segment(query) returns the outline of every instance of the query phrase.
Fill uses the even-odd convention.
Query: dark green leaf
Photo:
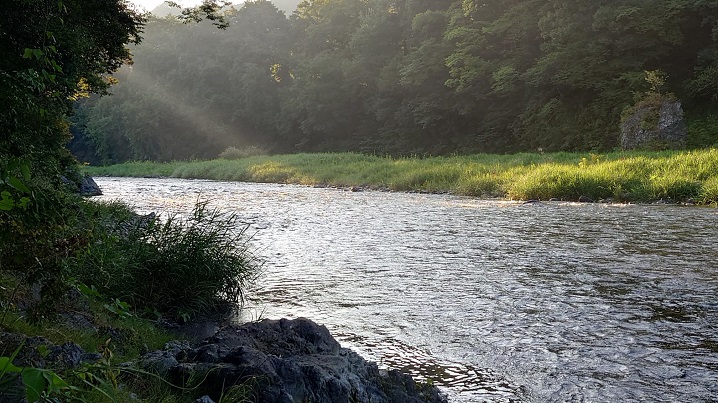
[[[10,177],[7,182],[9,186],[21,192],[25,193],[29,193],[31,192],[29,188],[18,178],[14,177]]]

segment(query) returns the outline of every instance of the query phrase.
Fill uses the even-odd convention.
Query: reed
[[[88,174],[100,176],[159,176],[183,178],[337,186],[360,186],[401,191],[443,192],[480,197],[498,197],[521,200],[536,199],[576,200],[582,196],[595,200],[606,199],[623,202],[648,202],[660,200],[689,201],[705,204],[715,204],[718,197],[718,149],[686,151],[636,152],[614,152],[601,155],[586,153],[524,153],[505,155],[482,154],[450,157],[406,158],[346,153],[263,155],[231,160],[225,159],[163,163],[134,162],[102,167],[85,167]]]

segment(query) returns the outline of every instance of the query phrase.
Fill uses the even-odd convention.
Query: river
[[[654,205],[588,204],[556,202],[527,204],[453,196],[368,191],[362,192],[283,185],[167,179],[96,178],[107,200],[122,199],[142,211],[187,213],[198,198],[209,200],[211,205],[237,214],[252,235],[252,251],[265,261],[261,280],[243,314],[246,319],[306,317],[327,326],[340,342],[385,367],[401,369],[443,387],[452,402],[567,402],[718,401],[718,209]]]

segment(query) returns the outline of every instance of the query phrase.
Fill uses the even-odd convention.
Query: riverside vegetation
[[[197,388],[202,382],[201,374],[174,385],[134,365],[120,364],[135,359],[143,352],[158,348],[179,336],[158,325],[157,319],[167,318],[180,322],[240,303],[245,289],[256,277],[260,265],[246,249],[247,239],[237,227],[234,216],[223,215],[199,202],[190,216],[161,219],[136,215],[129,206],[116,202],[109,203],[91,202],[65,192],[46,192],[34,187],[23,205],[2,205],[0,216],[0,325],[0,401],[70,401],[137,401],[190,402],[199,397]],[[58,357],[78,355],[83,351],[91,352],[88,359],[80,358],[70,362]],[[15,177],[15,187],[31,188]],[[236,397],[241,387],[227,392]]]
[[[145,17],[131,7],[129,2],[117,0],[39,0],[3,2],[0,71],[0,198],[0,402],[117,401],[155,401],[174,402],[195,401],[200,377],[175,385],[126,362],[177,337],[153,322],[159,317],[182,321],[241,300],[244,288],[255,276],[259,266],[246,249],[245,236],[237,230],[233,217],[209,210],[201,202],[190,217],[171,217],[161,220],[141,219],[122,203],[94,203],[80,198],[73,187],[81,180],[77,162],[65,148],[70,136],[68,118],[78,98],[104,93],[115,81],[107,77],[130,59],[128,43],[139,43]],[[215,18],[220,5],[207,2],[188,16]]]
[[[300,154],[249,157],[233,159],[224,158],[202,161],[178,161],[165,163],[147,162],[130,162],[109,166],[89,166],[84,169],[93,175],[132,176],[152,176],[233,181],[268,182],[347,187],[355,186],[402,191],[442,192],[481,197],[499,197],[522,200],[537,199],[577,200],[582,197],[598,201],[602,199],[618,202],[654,202],[658,200],[713,205],[718,204],[718,148],[704,150],[644,152],[634,151],[614,152],[603,154],[573,153],[524,153],[504,155],[481,154],[461,156],[419,158],[399,158],[347,153]]]

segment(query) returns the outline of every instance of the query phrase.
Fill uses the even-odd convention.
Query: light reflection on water
[[[438,195],[346,191],[279,185],[174,180],[98,178],[106,199],[123,198],[143,211],[188,211],[199,195],[220,208],[237,213],[250,228],[257,253],[266,260],[265,272],[247,317],[307,317],[324,324],[346,345],[387,367],[405,370],[443,386],[453,401],[716,401],[718,394],[718,315],[717,310],[718,214],[715,209],[650,206],[561,203],[524,204]]]

